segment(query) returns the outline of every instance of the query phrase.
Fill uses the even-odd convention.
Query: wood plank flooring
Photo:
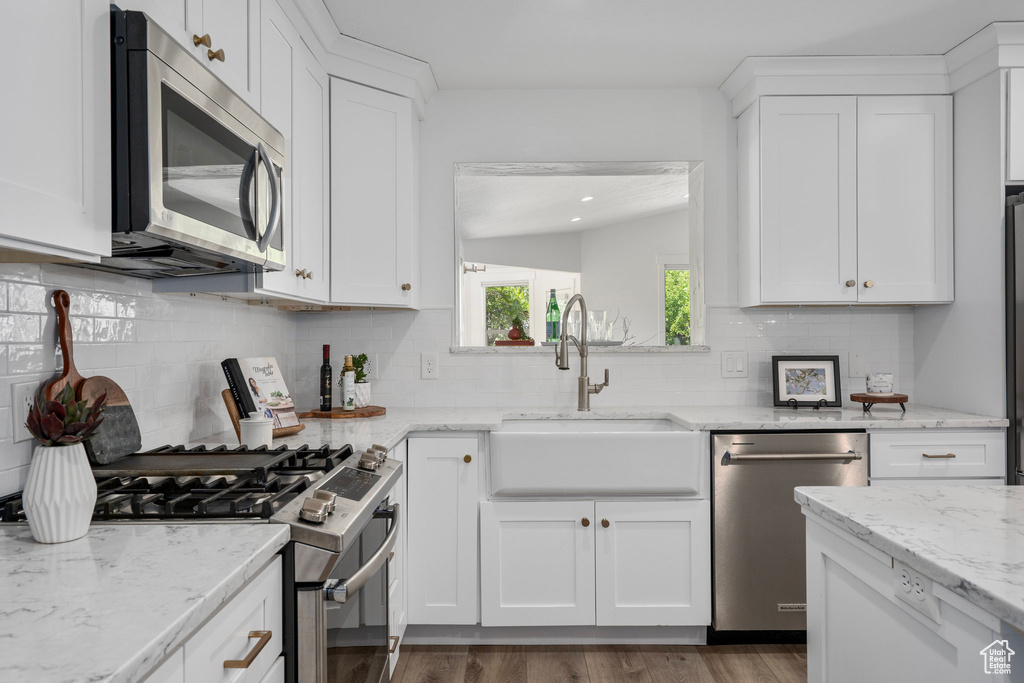
[[[400,659],[391,683],[806,683],[806,645],[665,646],[657,645],[459,646],[407,646],[402,647]]]

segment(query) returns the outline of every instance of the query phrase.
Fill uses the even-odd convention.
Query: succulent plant
[[[75,401],[74,389],[67,384],[54,399],[46,400],[44,389],[40,390],[28,415],[26,426],[30,433],[45,446],[54,446],[80,443],[90,438],[103,420],[102,413],[106,400],[106,394],[101,395],[90,407],[87,400]]]

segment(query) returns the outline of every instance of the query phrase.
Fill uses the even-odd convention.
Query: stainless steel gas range
[[[355,453],[351,446],[311,448],[305,445],[296,449],[166,446],[93,468],[99,494],[93,517],[95,523],[279,523],[290,525],[292,541],[284,548],[284,645],[287,683],[327,683],[329,662],[359,667],[359,680],[374,683],[386,680],[389,670],[387,563],[399,531],[399,508],[389,497],[402,472],[402,462],[388,460],[385,448],[375,446],[365,453]],[[0,522],[25,522],[20,493],[0,499]]]

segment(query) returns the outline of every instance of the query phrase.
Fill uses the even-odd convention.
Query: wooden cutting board
[[[353,410],[347,411],[340,407],[334,407],[329,411],[314,410],[297,414],[299,418],[320,418],[341,419],[371,417],[386,415],[386,408],[379,406],[368,406],[361,408],[357,408]]]

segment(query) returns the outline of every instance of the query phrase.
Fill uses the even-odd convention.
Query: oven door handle
[[[400,528],[400,505],[396,503],[389,507],[388,515],[392,518],[391,528],[381,545],[371,558],[345,581],[333,580],[326,582],[323,591],[325,599],[344,604],[350,596],[355,595],[384,564],[397,541]]]

